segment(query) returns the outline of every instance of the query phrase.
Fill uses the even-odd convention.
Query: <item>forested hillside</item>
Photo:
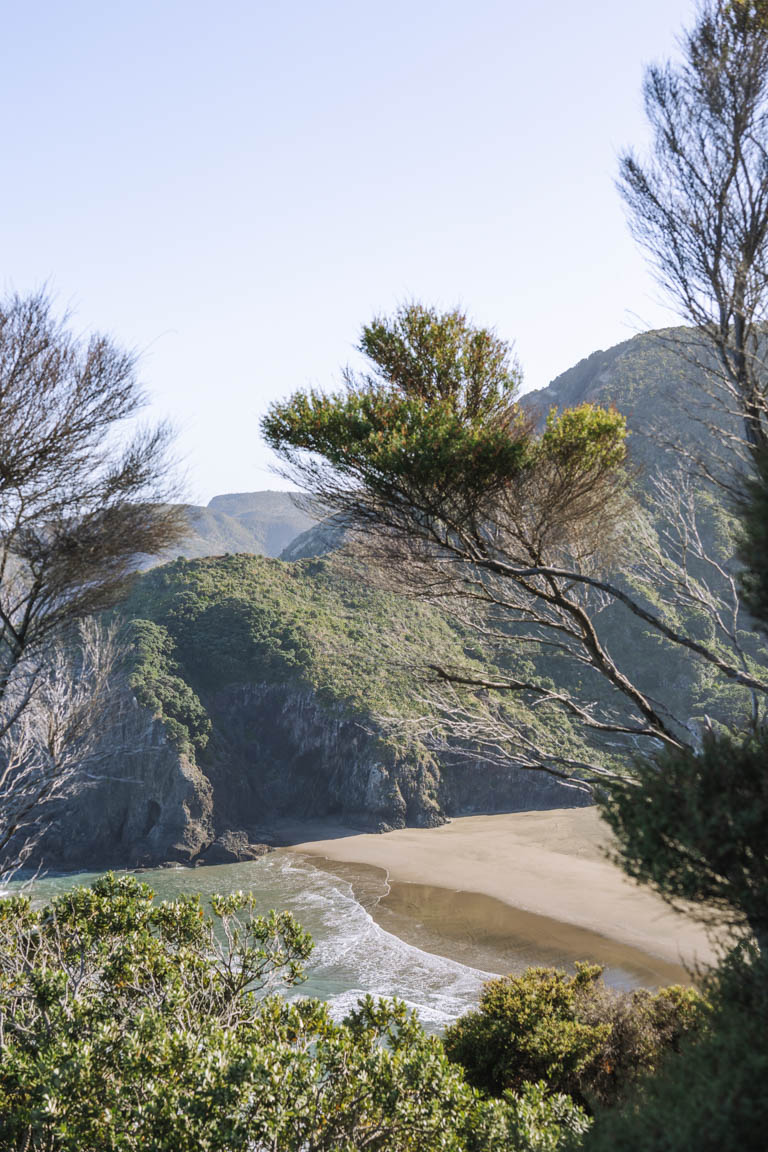
[[[142,575],[118,614],[128,623],[129,689],[140,707],[131,720],[135,750],[111,749],[113,775],[143,783],[88,788],[61,811],[40,849],[60,866],[221,857],[248,851],[247,844],[278,838],[281,819],[328,816],[369,828],[436,824],[452,814],[582,803],[588,798],[543,774],[489,761],[481,745],[440,739],[439,724],[424,732],[416,721],[432,707],[422,672],[426,661],[529,678],[532,674],[600,698],[603,687],[597,676],[575,685],[573,669],[552,650],[516,646],[514,626],[484,641],[436,606],[381,590],[359,562],[337,562],[332,553],[344,543],[344,531],[333,517],[312,527],[287,492],[218,496],[204,512],[209,524],[195,546],[232,554],[171,561]],[[669,443],[677,438],[693,451],[703,427],[679,398],[696,394],[686,365],[671,350],[668,333],[649,333],[590,357],[523,402],[541,411],[593,401],[627,412],[636,489],[651,510],[659,540],[676,513],[652,487],[655,469],[672,467]],[[596,619],[603,644],[627,657],[634,681],[696,727],[739,712],[745,692],[719,684],[690,653],[667,645],[637,620],[609,605]],[[545,732],[566,758],[587,764],[599,754],[578,726],[559,710],[512,697],[503,704],[534,747]],[[695,511],[704,544],[721,562],[732,558],[731,515],[699,494]],[[673,604],[645,584],[650,606],[710,642],[718,641],[711,620],[691,605]],[[295,528],[294,538],[278,560],[247,554],[259,542],[273,549]],[[638,582],[626,556],[617,554],[612,578],[631,587]],[[97,838],[71,832],[92,822],[102,830]],[[744,641],[749,659],[758,654],[754,642]]]
[[[440,824],[450,814],[558,806],[586,802],[586,797],[541,774],[490,767],[469,747],[449,757],[401,729],[397,721],[419,715],[424,706],[418,672],[426,653],[471,662],[479,655],[476,644],[435,608],[383,593],[328,559],[289,563],[245,554],[196,560],[178,560],[143,575],[120,611],[128,641],[127,690],[139,706],[128,710],[124,747],[108,747],[109,783],[93,784],[64,806],[39,847],[51,867],[226,859],[249,854],[254,843],[280,840],[280,820],[329,817],[369,830]],[[567,720],[530,713],[528,721],[533,736],[541,724],[556,725],[565,754],[585,755],[585,744]]]
[[[635,494],[648,513],[653,531],[637,550],[640,557],[651,547],[666,555],[678,569],[668,584],[661,569],[656,587],[649,586],[647,572],[641,586],[648,604],[689,634],[717,645],[721,640],[712,619],[680,587],[681,570],[700,591],[708,586],[727,600],[731,594],[725,573],[737,569],[737,513],[727,494],[696,480],[697,467],[711,467],[713,454],[727,451],[728,437],[738,435],[738,419],[711,395],[702,368],[710,355],[689,329],[668,329],[640,334],[610,349],[596,351],[556,378],[548,387],[522,396],[522,404],[542,421],[553,408],[559,411],[586,403],[616,408],[627,418],[629,466],[633,472]],[[666,643],[636,620],[630,623],[614,605],[601,614],[601,635],[611,649],[632,643],[632,674],[641,687],[698,726],[708,717],[739,716],[746,695],[725,685],[687,651]],[[620,554],[614,558],[611,577],[636,593],[641,590],[635,558]],[[765,661],[755,636],[746,633],[740,636],[750,659]],[[544,660],[556,678],[562,674],[551,660]],[[721,437],[710,434],[713,427],[724,431]]]

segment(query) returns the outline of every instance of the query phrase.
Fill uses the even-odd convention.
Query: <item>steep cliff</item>
[[[121,706],[122,720],[110,729],[98,762],[99,772],[90,771],[79,779],[74,791],[52,805],[45,813],[48,822],[32,861],[50,869],[98,870],[109,867],[130,867],[167,861],[190,862],[214,841],[213,790],[202,769],[167,733],[165,725],[129,696]]]
[[[493,767],[470,754],[452,760],[438,756],[419,738],[396,737],[377,717],[415,716],[422,707],[416,669],[428,653],[447,663],[476,660],[488,670],[489,656],[435,609],[388,596],[367,586],[363,572],[340,571],[331,554],[343,539],[343,528],[333,517],[306,530],[311,521],[284,492],[217,497],[205,512],[205,529],[192,550],[239,551],[258,533],[263,551],[283,549],[283,562],[243,554],[173,562],[142,576],[123,613],[131,623],[132,665],[125,731],[105,749],[103,778],[84,781],[76,796],[58,814],[41,846],[49,868],[227,859],[252,854],[284,818],[332,817],[364,828],[431,825],[459,813],[556,806],[583,802],[579,794],[542,775]],[[668,467],[673,441],[695,451],[706,415],[694,368],[676,350],[685,332],[648,333],[588,357],[523,403],[541,414],[587,401],[614,405],[627,414],[641,494],[655,466]],[[660,652],[657,638],[635,628],[630,641],[635,681],[688,717],[713,713],[713,687],[682,652]],[[599,629],[610,650],[627,650],[627,630],[611,608],[600,614]],[[521,674],[527,661],[543,676],[566,676],[552,656],[511,654]],[[544,722],[560,724],[560,738],[576,759],[590,758],[580,733],[552,714]],[[711,507],[702,521],[709,540],[728,539],[721,509]],[[534,741],[540,714],[526,713],[526,723]]]
[[[437,758],[422,741],[378,721],[379,713],[403,716],[418,710],[419,685],[413,670],[428,650],[455,658],[465,654],[466,639],[436,610],[386,596],[323,559],[292,564],[243,555],[173,563],[144,575],[125,608],[132,651],[129,686],[120,730],[108,734],[99,778],[88,777],[60,809],[41,842],[38,853],[48,868],[95,868],[248,858],[261,842],[275,842],[280,821],[328,817],[368,830],[435,825],[458,813],[558,806],[580,801],[579,795],[538,774],[494,770],[469,755],[452,762]]]

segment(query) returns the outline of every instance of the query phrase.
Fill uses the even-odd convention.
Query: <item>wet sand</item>
[[[463,817],[437,829],[403,829],[382,835],[361,833],[328,823],[285,825],[280,831],[290,850],[325,861],[327,867],[345,876],[381,926],[413,944],[491,972],[518,971],[532,963],[567,964],[581,958],[606,965],[606,976],[612,984],[653,986],[691,980],[690,971],[711,965],[716,953],[704,930],[696,922],[672,911],[653,894],[629,881],[604,855],[609,835],[594,809],[566,809],[549,811]]]

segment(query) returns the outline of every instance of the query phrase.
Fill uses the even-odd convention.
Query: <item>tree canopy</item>
[[[483,735],[490,757],[503,745],[507,760],[532,765],[525,730],[508,722],[493,700],[515,694],[542,709],[561,710],[579,721],[594,740],[594,760],[576,763],[554,745],[539,747],[538,767],[584,780],[612,770],[597,748],[627,737],[681,748],[692,743],[686,717],[673,715],[656,694],[640,687],[625,656],[605,643],[602,612],[609,603],[636,626],[651,626],[663,642],[686,649],[727,679],[765,697],[768,680],[742,653],[737,633],[707,642],[655,605],[660,585],[692,597],[703,585],[687,571],[689,549],[658,557],[658,571],[647,571],[652,533],[634,496],[625,420],[618,412],[586,403],[548,416],[540,430],[516,403],[510,351],[485,329],[473,327],[461,312],[442,313],[411,303],[364,328],[360,344],[371,366],[362,374],[347,373],[343,392],[299,392],[272,407],[261,424],[267,439],[286,464],[286,472],[342,517],[380,577],[406,593],[431,597],[462,616],[468,626],[511,650],[544,651],[560,662],[558,685],[532,676],[479,676],[473,668],[432,664],[432,677],[446,685],[463,685],[487,693],[481,721],[464,712],[454,730],[460,741]],[[607,574],[618,562],[633,573],[635,584]],[[455,719],[460,711],[455,699],[443,699],[442,713]],[[698,592],[701,607],[712,609],[710,592]],[[414,359],[425,348],[425,365],[418,369]],[[470,387],[466,363],[474,373]]]
[[[738,411],[742,418],[744,446],[751,452],[768,444],[768,377],[765,364],[764,333],[768,303],[768,172],[765,161],[768,144],[768,27],[764,3],[705,0],[692,27],[683,34],[681,62],[653,66],[647,71],[644,91],[646,112],[654,139],[647,161],[628,151],[622,159],[619,186],[628,207],[631,230],[649,254],[662,287],[716,357],[715,364],[700,355],[696,360],[697,371],[710,380],[710,397],[721,409]],[[728,484],[728,475],[718,470],[718,480]]]

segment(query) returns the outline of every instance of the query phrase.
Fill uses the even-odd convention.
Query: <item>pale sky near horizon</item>
[[[632,6],[609,0],[530,2],[506,0],[390,0],[386,7],[361,0],[297,0],[290,4],[220,0],[216,6],[196,0],[4,0],[0,62],[4,175],[0,192],[0,289],[25,293],[45,285],[79,331],[104,330],[141,353],[141,374],[151,398],[150,417],[169,417],[178,429],[189,500],[203,503],[216,493],[283,487],[259,438],[258,419],[270,402],[308,384],[331,388],[353,353],[361,324],[411,298],[447,308],[456,304],[515,344],[530,389],[541,387],[580,359],[649,327],[673,322],[628,231],[614,182],[619,151],[645,142],[641,87],[645,65],[674,53],[676,37],[695,12],[692,0],[650,0]]]

